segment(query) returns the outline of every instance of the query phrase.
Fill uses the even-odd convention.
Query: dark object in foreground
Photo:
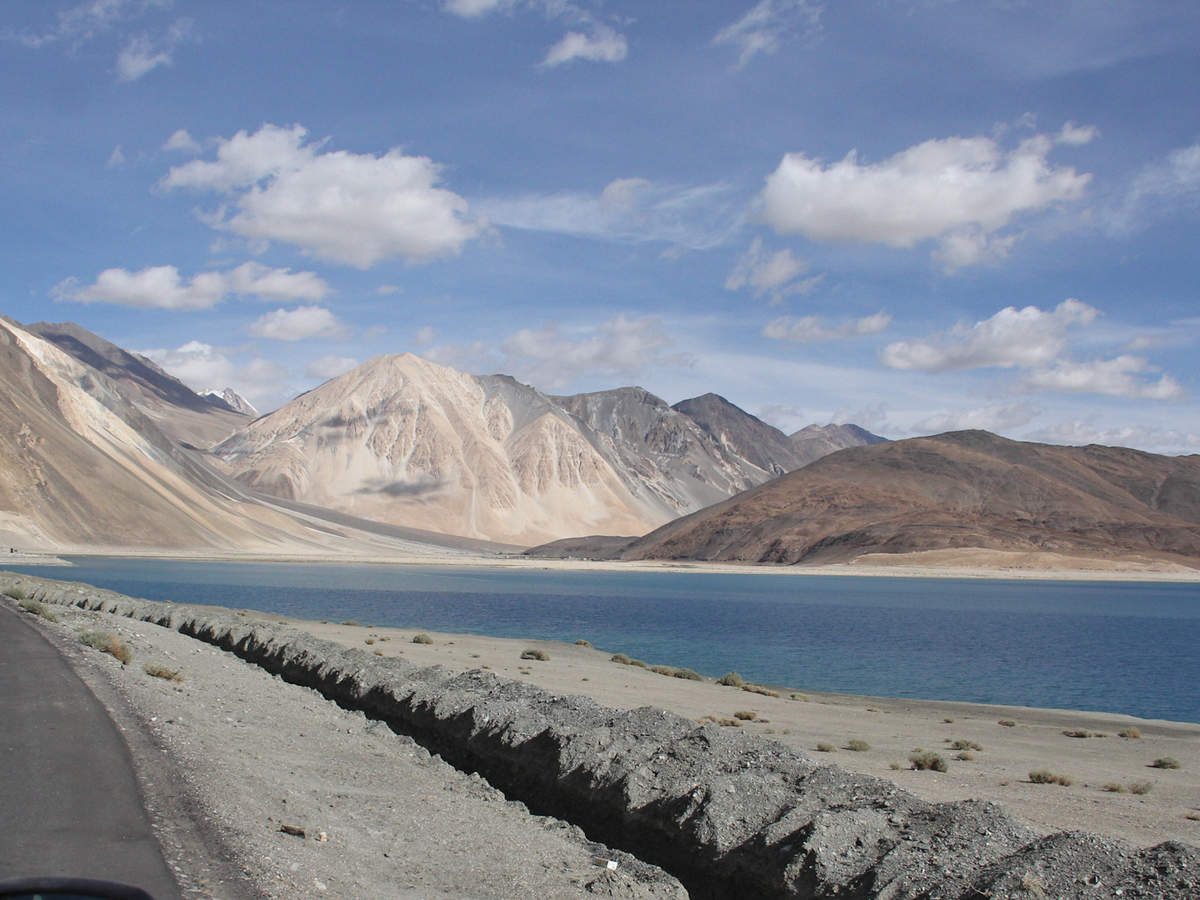
[[[151,896],[140,888],[115,882],[90,879],[55,877],[34,877],[0,881],[0,900],[34,900],[39,897],[48,900],[154,900]]]

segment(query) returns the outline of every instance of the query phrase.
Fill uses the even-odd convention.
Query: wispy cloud
[[[737,68],[743,67],[759,54],[774,54],[784,44],[809,38],[819,33],[823,5],[809,0],[761,0],[739,19],[721,29],[713,38],[713,45],[733,47],[738,53]]]
[[[548,49],[540,64],[544,68],[552,68],[578,60],[615,63],[624,60],[629,50],[626,37],[608,22],[603,21],[582,5],[564,0],[442,0],[441,6],[445,11],[466,19],[481,19],[493,13],[511,13],[522,9],[539,13],[547,19],[566,23],[569,29],[562,38]]]
[[[891,315],[881,311],[870,316],[846,320],[833,326],[827,326],[822,318],[815,316],[794,317],[786,316],[777,318],[766,325],[763,330],[763,335],[769,338],[797,343],[807,343],[843,339],[876,334],[886,329],[893,319]]]
[[[779,305],[786,296],[809,293],[823,279],[822,275],[799,278],[809,270],[809,262],[794,256],[788,248],[771,253],[764,248],[761,238],[755,238],[749,247],[739,259],[734,269],[727,278],[724,285],[727,290],[735,291],[749,288],[756,297],[768,294],[772,305]]]

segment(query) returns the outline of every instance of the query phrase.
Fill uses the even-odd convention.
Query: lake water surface
[[[73,557],[73,569],[15,568],[33,574],[78,581],[149,599],[247,608],[310,619],[565,641],[585,638],[601,649],[716,676],[735,668],[748,680],[809,690],[1120,712],[1145,717],[1200,722],[1200,584],[979,580],[672,572],[581,572],[488,568],[164,561]]]

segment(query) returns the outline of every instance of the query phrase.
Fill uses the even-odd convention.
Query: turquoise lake
[[[1200,723],[1200,584],[798,576],[680,572],[570,572],[522,569],[168,561],[74,557],[74,569],[14,568],[32,574],[85,582],[147,599],[248,608],[310,619],[564,641],[586,638],[598,648],[716,676],[734,668],[749,680],[797,689],[1117,712]]]

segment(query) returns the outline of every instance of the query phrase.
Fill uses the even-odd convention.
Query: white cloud
[[[1106,427],[1099,426],[1094,422],[1076,419],[1063,421],[1026,435],[1026,439],[1060,444],[1077,445],[1094,444],[1143,448],[1166,453],[1200,453],[1200,433],[1183,431],[1171,428],[1136,426]]]
[[[764,327],[763,335],[770,338],[800,343],[841,339],[874,334],[885,330],[892,320],[892,316],[882,311],[870,316],[848,320],[831,328],[827,328],[818,316],[793,317],[787,316],[777,318]]]
[[[598,193],[564,192],[482,200],[476,206],[490,223],[518,229],[550,232],[622,242],[664,242],[691,250],[711,248],[724,242],[742,226],[744,213],[742,200],[735,197],[729,185],[720,183],[682,187],[655,183],[639,178],[621,178],[610,183]]]
[[[734,269],[727,278],[724,285],[727,290],[739,290],[748,286],[757,297],[769,292],[773,306],[779,304],[786,295],[809,293],[821,280],[823,276],[814,276],[798,282],[794,280],[807,271],[809,265],[807,261],[796,257],[787,248],[770,254],[764,249],[761,238],[755,238],[748,249],[739,259]]]
[[[1200,142],[1170,152],[1166,157],[1144,167],[1136,174],[1123,194],[1111,208],[1101,212],[1101,220],[1110,232],[1123,234],[1144,226],[1150,221],[1175,208],[1196,202],[1196,196],[1200,189]]]
[[[120,145],[116,145],[110,155],[106,163],[106,168],[117,168],[121,166],[126,162],[126,158]]]
[[[161,37],[154,39],[144,33],[129,39],[118,55],[116,67],[119,80],[125,82],[135,81],[159,67],[172,65],[174,49],[189,36],[192,28],[191,20],[178,20]]]
[[[632,318],[622,315],[598,326],[565,330],[554,323],[537,330],[521,329],[502,342],[505,369],[543,389],[560,388],[581,377],[601,375],[608,377],[633,377],[654,365],[690,365],[690,359],[684,355],[666,353],[672,341],[663,331],[661,319],[651,316]]]
[[[248,327],[248,331],[252,336],[274,340],[287,341],[297,341],[316,337],[339,338],[347,336],[349,329],[328,310],[318,306],[302,306],[289,310],[279,309],[261,316]]]
[[[1069,326],[1090,324],[1098,314],[1097,310],[1075,299],[1066,299],[1050,312],[1031,306],[1023,308],[1005,307],[991,317],[971,325],[959,324],[947,332],[924,339],[893,342],[880,351],[880,359],[886,365],[894,369],[933,371],[957,370],[984,367],[1030,367],[1048,364],[1057,358],[1066,344]]]
[[[738,53],[737,68],[743,67],[759,53],[773,54],[787,41],[809,37],[819,32],[823,6],[810,0],[762,0],[738,20],[723,28],[713,38],[713,45],[726,45],[734,47]]]
[[[425,347],[432,345],[436,339],[436,333],[434,328],[430,326],[425,326],[417,330],[414,337],[416,342],[419,346]]]
[[[206,390],[215,385],[225,386],[234,383],[237,367],[225,351],[203,342],[190,341],[176,349],[150,349],[137,351],[157,364],[170,374],[180,379],[195,390]]]
[[[474,18],[489,14],[494,11],[511,9],[514,4],[514,0],[443,0],[442,6],[447,11],[464,18]]]
[[[1005,431],[1026,425],[1041,413],[1040,409],[1026,401],[1008,404],[987,406],[970,409],[938,412],[914,423],[911,429],[918,433],[929,434],[972,429],[981,429],[994,432]]]
[[[189,153],[195,153],[200,151],[201,147],[199,143],[184,129],[178,129],[172,134],[164,144],[162,149],[170,151],[177,151]]]
[[[591,34],[574,31],[569,32],[546,53],[542,66],[553,67],[579,59],[588,61],[619,62],[626,57],[628,48],[625,37],[606,26],[597,25]]]
[[[1087,393],[1141,399],[1166,400],[1182,396],[1183,390],[1176,380],[1164,373],[1160,378],[1147,380],[1144,375],[1160,371],[1143,358],[1131,355],[1122,355],[1112,359],[1079,363],[1066,360],[1057,361],[1052,367],[1030,371],[1024,382],[1029,389],[1075,393]]]
[[[111,268],[101,272],[93,284],[85,287],[74,278],[65,279],[52,289],[51,294],[56,300],[85,303],[100,302],[132,307],[193,310],[210,308],[224,300],[229,293],[258,296],[269,301],[294,299],[321,300],[330,292],[327,283],[312,272],[293,273],[290,269],[272,269],[254,262],[248,262],[230,271],[198,273],[186,282],[174,265],[150,267],[134,272],[119,268]]]
[[[940,260],[952,267],[1003,257],[1012,245],[1015,236],[997,234],[1018,216],[1081,197],[1091,176],[1067,167],[1052,167],[1046,157],[1056,143],[1077,142],[1085,128],[1070,125],[1064,136],[1036,135],[1005,153],[991,137],[951,138],[925,141],[876,164],[859,163],[856,151],[829,165],[800,153],[787,153],[767,181],[761,196],[763,218],[779,233],[800,233],[814,240],[876,243],[905,248],[930,240],[941,240]]]
[[[58,12],[54,25],[39,33],[24,33],[17,36],[18,40],[27,47],[38,48],[64,41],[77,47],[108,30],[124,18],[133,17],[151,8],[168,6],[171,0],[88,0],[88,1]]]
[[[397,147],[380,156],[339,151],[320,152],[324,142],[304,144],[306,132],[300,125],[287,129],[268,124],[252,135],[241,130],[231,138],[218,140],[216,161],[196,160],[171,169],[160,184],[167,189],[185,187],[231,193],[236,211],[221,210],[213,219],[213,224],[255,241],[278,241],[299,246],[320,257],[365,269],[392,256],[419,263],[459,252],[465,243],[481,234],[483,225],[468,219],[465,199],[438,186],[441,168],[426,157],[407,156]]]
[[[288,268],[270,268],[255,262],[247,262],[224,274],[230,292],[246,295],[254,295],[269,301],[299,300],[320,301],[330,293],[328,283],[311,271],[293,272]]]
[[[348,357],[332,355],[326,355],[310,362],[306,368],[305,373],[307,377],[328,380],[336,377],[358,366],[358,360],[352,357]]]
[[[57,300],[85,303],[100,302],[132,307],[192,310],[209,308],[220,302],[226,294],[225,279],[220,273],[213,272],[196,274],[190,281],[184,281],[175,266],[168,265],[145,268],[134,273],[118,267],[103,270],[92,285],[81,287],[77,279],[68,278],[54,287],[50,293]]]

